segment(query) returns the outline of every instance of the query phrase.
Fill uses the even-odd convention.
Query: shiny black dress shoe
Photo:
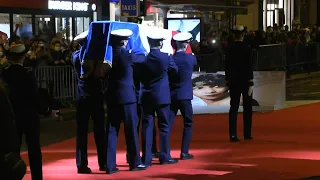
[[[183,160],[193,159],[195,157],[191,154],[187,153],[181,153],[180,155],[180,159]]]
[[[253,137],[249,136],[250,137],[244,137],[244,140],[253,140]]]
[[[230,138],[230,142],[239,142],[241,140],[236,136],[231,136]]]
[[[78,170],[78,174],[91,174],[92,172],[90,168],[88,167],[79,167]]]
[[[164,161],[160,161],[160,163],[161,165],[174,164],[178,163],[178,160],[176,159],[171,159]]]
[[[113,174],[119,172],[119,169],[115,167],[116,168],[106,168],[106,174]]]
[[[150,165],[141,164],[135,167],[130,167],[130,171],[137,171],[146,170],[149,166]]]
[[[153,154],[152,152],[152,157],[155,158],[159,158],[160,154],[159,152],[154,152]]]

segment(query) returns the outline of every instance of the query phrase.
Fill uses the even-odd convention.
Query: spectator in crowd
[[[52,64],[52,57],[51,59],[50,54],[48,50],[47,49],[46,44],[44,40],[39,40],[39,41],[36,51],[33,53],[35,53],[36,63],[37,61],[37,66],[48,66]]]
[[[66,65],[65,58],[63,53],[61,49],[61,41],[56,41],[58,40],[51,42],[51,46],[50,53],[52,58],[53,64],[53,65],[57,66]]]

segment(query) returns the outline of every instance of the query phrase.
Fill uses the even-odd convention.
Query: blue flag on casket
[[[110,32],[114,30],[123,29],[130,29],[134,34],[130,37],[127,49],[130,49],[133,53],[138,54],[146,54],[147,51],[142,42],[140,35],[139,25],[137,24],[125,22],[103,21],[99,21],[95,22],[91,22],[87,38],[87,44],[83,47],[85,52],[83,58],[82,56],[82,61],[87,60],[101,61],[103,59],[105,63],[108,63],[112,68],[112,63],[113,51],[110,45]],[[83,74],[83,69],[81,69],[81,74]]]

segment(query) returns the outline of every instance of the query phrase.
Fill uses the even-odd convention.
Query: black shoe
[[[176,159],[170,159],[166,161],[160,161],[160,163],[161,165],[174,164],[178,163],[178,160]]]
[[[119,169],[117,168],[106,168],[106,174],[113,174],[119,172]]]
[[[126,155],[126,162],[128,165],[129,161],[129,157],[127,153]]]
[[[149,166],[144,164],[141,164],[137,166],[132,168],[130,166],[130,171],[139,171],[147,169]]]
[[[253,137],[249,136],[250,137],[244,137],[244,140],[253,140]]]
[[[236,136],[231,136],[230,138],[230,142],[239,142],[241,140]]]
[[[187,153],[181,153],[180,156],[180,160],[185,160],[192,159],[195,157],[191,154]]]
[[[160,154],[159,152],[154,152],[156,153],[152,153],[152,157],[155,158],[159,158]]]
[[[106,167],[104,166],[100,166],[99,169],[99,171],[106,171]]]
[[[88,167],[81,167],[79,168],[78,169],[78,174],[91,174],[92,172],[90,168]]]

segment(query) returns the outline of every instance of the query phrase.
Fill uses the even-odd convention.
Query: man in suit
[[[192,159],[193,155],[189,153],[189,149],[192,133],[192,128],[193,120],[192,122],[193,111],[191,101],[193,99],[192,82],[192,74],[194,67],[196,64],[196,57],[192,54],[185,54],[190,41],[192,39],[192,35],[189,33],[179,33],[174,36],[173,39],[176,43],[177,50],[173,57],[175,63],[178,67],[179,71],[177,76],[170,77],[171,102],[170,109],[170,122],[172,126],[178,110],[180,110],[182,116],[184,121],[184,127],[180,158],[182,160]]]
[[[6,91],[5,85],[1,79],[0,81],[0,117],[1,121],[0,122],[0,136],[1,140],[0,151],[0,179],[22,180],[27,171],[27,167],[23,160],[21,159],[20,154],[20,140],[18,135],[15,117]]]
[[[129,37],[134,33],[130,30],[126,29],[120,29],[118,30],[111,31],[111,38],[110,40],[113,52],[113,61],[112,68],[109,73],[107,96],[108,117],[107,124],[107,153],[106,174],[112,174],[118,172],[119,170],[116,166],[116,149],[117,141],[121,120],[123,120],[124,124],[126,143],[129,167],[131,171],[137,171],[146,169],[148,166],[144,165],[141,161],[137,128],[138,122],[136,96],[133,77],[133,64],[145,61],[145,55],[137,55],[126,49]]]
[[[243,42],[244,36],[244,26],[236,26],[234,29],[234,42],[229,45],[227,49],[226,56],[226,65],[225,69],[227,85],[229,86],[230,96],[231,100],[230,100],[229,123],[229,134],[231,142],[236,142],[240,141],[237,135],[237,115],[241,96],[242,94],[244,111],[243,115],[244,131],[244,140],[251,140],[252,138],[251,134],[252,118],[252,104],[253,82],[252,52],[251,49],[248,45]]]
[[[172,159],[170,153],[170,124],[169,113],[170,109],[169,106],[171,102],[170,95],[170,90],[169,86],[168,73],[177,74],[178,69],[173,60],[171,55],[160,51],[163,44],[164,36],[159,32],[152,32],[153,35],[148,36],[148,39],[150,47],[150,52],[147,56],[146,61],[139,66],[139,72],[141,72],[141,77],[140,77],[142,86],[141,89],[140,101],[142,105],[142,153],[143,163],[150,165],[152,162],[152,150],[153,132],[155,113],[157,113],[158,125],[160,132],[160,152],[159,156],[160,164],[173,164],[179,162],[175,159]]]
[[[20,143],[21,146],[22,135],[25,135],[26,141],[28,148],[28,153],[30,165],[32,180],[43,180],[42,167],[42,156],[40,144],[40,120],[38,112],[38,102],[37,83],[34,75],[27,71],[23,66],[23,62],[25,58],[25,46],[22,44],[14,44],[9,48],[8,58],[12,63],[9,68],[4,70],[3,75],[3,80],[7,85],[9,98],[12,105],[13,111],[16,117],[16,126],[17,126]]]
[[[75,70],[75,75],[77,79],[77,83],[76,114],[77,127],[76,146],[76,162],[79,174],[89,174],[92,172],[88,165],[87,141],[89,121],[90,116],[93,122],[93,128],[98,157],[99,171],[105,171],[105,132],[104,128],[105,124],[105,117],[104,110],[103,93],[100,79],[94,76],[93,70],[89,70],[85,68],[85,75],[80,74],[84,63],[82,62],[85,50],[86,38],[87,35],[81,34],[84,37],[78,37],[74,38],[83,46],[79,50],[73,53],[73,63]]]

